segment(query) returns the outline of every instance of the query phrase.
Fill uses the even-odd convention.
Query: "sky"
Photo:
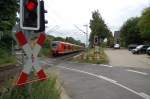
[[[46,29],[46,33],[51,35],[64,37],[69,36],[73,37],[78,40],[80,40],[83,42],[87,41],[86,40],[86,37],[84,33],[82,31],[86,32],[86,27],[83,25],[87,25],[89,26],[90,19],[92,19],[92,12],[95,10],[99,10],[100,13],[103,19],[107,25],[109,29],[113,32],[119,30],[120,28],[127,19],[133,17],[140,16],[144,8],[149,7],[150,5],[150,0],[45,0],[45,9],[49,12],[47,13],[46,14],[46,20],[48,20],[47,28]],[[90,28],[88,28],[88,36],[90,33]]]

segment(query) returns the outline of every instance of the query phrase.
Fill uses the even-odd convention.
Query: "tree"
[[[61,37],[56,37],[52,40],[55,41],[65,41],[65,39]]]
[[[16,13],[18,9],[18,7],[17,0],[1,0],[0,3],[0,11],[1,9],[0,14],[0,31],[3,31],[4,33],[8,31],[11,31],[16,22]]]
[[[10,52],[12,41],[15,42],[15,41],[12,36],[12,29],[16,22],[16,13],[18,9],[19,5],[18,7],[17,0],[0,0],[0,35],[3,34],[3,35],[0,40],[1,44],[0,42],[0,47],[4,50],[8,50],[6,51]]]
[[[137,17],[133,18],[131,18],[126,21],[123,25],[120,30],[121,34],[121,43],[122,43],[126,44],[123,46],[126,46],[130,44],[140,44],[144,41],[141,39],[140,32],[138,25],[139,18]]]
[[[107,46],[112,47],[113,47],[114,43],[114,38],[112,32],[109,32],[107,38]]]
[[[85,44],[83,42],[82,44],[80,40],[75,40],[74,38],[70,37],[66,37],[65,41],[73,44],[84,46]]]
[[[100,39],[102,41],[106,38],[109,31],[109,30],[106,25],[100,14],[98,10],[97,10],[93,12],[92,13],[92,19],[90,20],[90,24],[91,32],[89,40],[90,42],[91,47],[93,45],[94,37],[94,36],[98,36],[99,42],[98,42],[100,45]]]
[[[138,25],[140,29],[142,38],[145,40],[150,42],[150,7],[149,7],[147,8],[143,11],[143,12],[141,17],[138,23]]]

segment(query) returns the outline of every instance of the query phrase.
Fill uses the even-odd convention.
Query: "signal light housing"
[[[35,31],[36,32],[41,32],[45,31],[45,24],[49,23],[47,22],[49,21],[45,20],[45,13],[47,13],[47,10],[45,10],[44,5],[44,1],[42,1],[44,0],[40,1],[40,26],[39,30]]]
[[[39,30],[40,26],[40,0],[20,0],[20,26],[22,29],[29,30]]]

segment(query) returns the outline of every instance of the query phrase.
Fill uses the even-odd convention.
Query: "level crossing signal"
[[[98,43],[98,36],[94,36],[94,44],[97,45]]]
[[[40,0],[20,0],[20,26],[22,29],[29,30],[39,30],[40,26]]]

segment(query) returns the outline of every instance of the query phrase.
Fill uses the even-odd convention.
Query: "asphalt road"
[[[85,64],[83,64],[63,61],[65,62],[58,65],[54,67],[59,71],[60,74],[59,77],[62,82],[63,86],[68,94],[71,98],[72,99],[150,99],[150,69],[131,67],[116,67],[108,65]],[[53,66],[51,60],[45,60],[47,61],[41,60],[45,64],[49,64],[49,66]]]
[[[133,54],[129,51],[126,49],[108,49],[104,52],[106,52],[108,57],[109,57],[109,62],[110,62],[109,64],[113,66],[126,67],[133,67],[146,68],[150,68],[150,56],[146,55],[147,54],[143,54],[137,55],[138,54]]]

